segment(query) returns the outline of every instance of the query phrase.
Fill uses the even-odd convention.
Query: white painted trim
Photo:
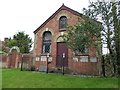
[[[67,15],[69,14],[64,13],[60,14],[57,18],[57,21],[58,19],[59,21],[60,17],[65,16],[68,18],[66,19],[71,18]]]

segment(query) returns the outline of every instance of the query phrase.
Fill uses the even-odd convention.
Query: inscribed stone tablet
[[[47,60],[46,56],[41,56],[41,61],[46,61]]]
[[[90,62],[97,62],[97,58],[95,57],[91,57],[90,60]]]
[[[39,61],[41,59],[38,57],[36,57],[36,61]]]
[[[88,62],[88,56],[80,56],[80,62]]]
[[[73,61],[76,62],[78,62],[78,58],[74,57],[73,56]]]

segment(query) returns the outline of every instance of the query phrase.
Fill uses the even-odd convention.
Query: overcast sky
[[[83,8],[87,8],[89,4],[89,0],[0,0],[0,40],[2,40],[3,41],[5,37],[11,37],[19,31],[25,31],[26,34],[30,34],[29,35],[32,39],[34,42],[34,36],[33,31],[35,30],[47,19],[59,8],[60,8],[63,3],[68,7],[81,13]],[[106,51],[103,52],[106,53]]]
[[[28,33],[33,40],[34,36],[33,31],[38,27],[47,19],[64,3],[67,6],[79,12],[82,12],[82,8],[87,7],[89,3],[88,0],[0,0],[0,40],[4,40],[4,37],[11,37],[19,31],[25,31],[25,32],[27,35]]]

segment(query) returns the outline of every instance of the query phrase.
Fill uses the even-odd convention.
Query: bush
[[[31,66],[31,70],[30,68],[31,71],[35,71],[35,66]]]
[[[23,71],[30,71],[30,69],[28,68],[23,68]]]
[[[8,54],[6,52],[0,51],[0,54]]]

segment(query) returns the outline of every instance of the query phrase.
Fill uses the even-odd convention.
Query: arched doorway
[[[56,64],[57,67],[62,67],[63,65],[63,52],[65,55],[64,62],[64,66],[67,67],[68,65],[68,50],[67,46],[62,37],[58,37],[57,42],[57,50],[56,48],[57,51]]]

